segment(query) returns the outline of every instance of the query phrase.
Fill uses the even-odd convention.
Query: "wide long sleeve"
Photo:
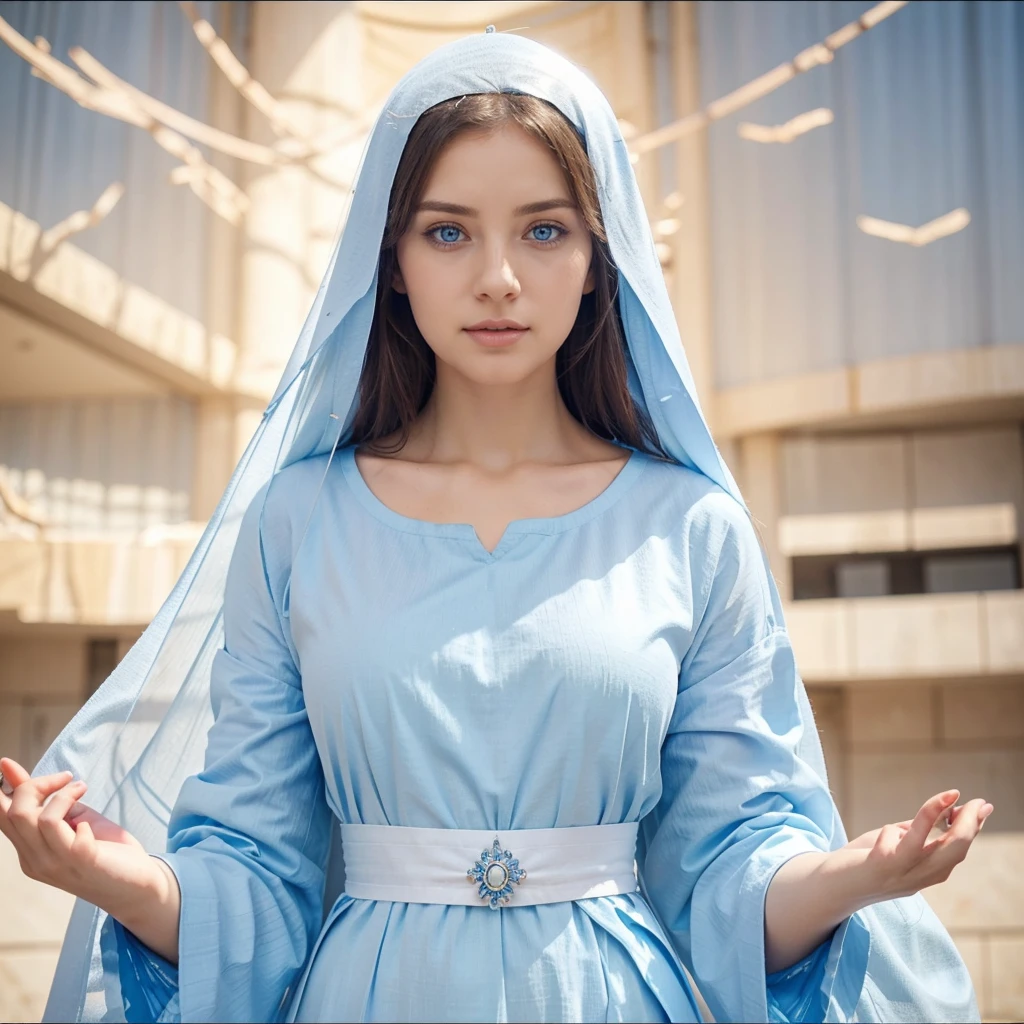
[[[128,1020],[275,1021],[319,931],[331,815],[324,798],[323,772],[308,719],[298,668],[281,609],[285,599],[286,573],[268,563],[267,553],[291,549],[287,521],[264,523],[264,492],[259,493],[244,517],[225,586],[224,648],[217,652],[212,668],[211,693],[214,716],[202,772],[187,779],[172,812],[167,853],[163,857],[178,879],[182,896],[178,966],[176,970],[116,925],[122,989]]]
[[[763,902],[774,873],[791,857],[810,851],[827,851],[845,842],[841,822],[823,778],[798,753],[807,747],[801,713],[802,689],[788,636],[776,616],[770,586],[755,533],[739,505],[724,496],[709,495],[688,532],[693,564],[710,564],[706,578],[693,581],[695,634],[680,670],[677,699],[661,754],[662,795],[655,809],[642,821],[639,863],[642,887],[718,1021],[779,1021],[977,1019],[970,982],[953,944],[920,896],[881,904],[855,914],[803,961],[770,977],[765,974]]]

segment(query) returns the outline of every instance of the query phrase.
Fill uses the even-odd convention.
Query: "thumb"
[[[0,760],[0,770],[3,774],[5,779],[10,785],[13,788],[22,784],[30,778],[30,773],[16,761],[10,758],[2,757]]]

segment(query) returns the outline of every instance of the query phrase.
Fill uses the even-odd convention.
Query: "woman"
[[[13,796],[0,798],[0,824],[29,874],[80,896],[47,1015],[130,1020],[700,1020],[684,962],[719,1020],[971,1019],[976,1013],[963,963],[920,897],[898,900],[948,876],[993,808],[978,798],[954,809],[955,791],[930,798],[915,818],[845,843],[776,598],[749,520],[698,411],[624,145],[605,101],[579,71],[532,42],[490,34],[447,46],[414,69],[395,91],[369,145],[348,225],[283,386],[184,579],[130,660],[58,741],[41,770],[93,758],[107,816],[80,803],[86,783],[1,762]],[[217,539],[244,506],[223,600],[223,648],[215,643]],[[206,678],[215,713],[202,770],[181,781],[197,729]],[[320,902],[338,817],[347,877],[342,895]],[[155,837],[160,785],[177,794],[165,854]],[[140,705],[162,693],[175,701],[156,734],[144,727]],[[188,665],[165,659],[180,640]],[[98,738],[117,723],[118,749]]]

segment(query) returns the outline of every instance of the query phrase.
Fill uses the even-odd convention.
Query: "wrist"
[[[115,897],[99,905],[126,928],[136,934],[150,921],[164,909],[177,903],[178,889],[175,876],[167,864],[159,858],[146,854],[144,863],[140,861],[140,868],[128,885],[119,887]]]
[[[872,862],[868,855],[869,851],[844,847],[827,853],[817,868],[823,882],[823,890],[830,894],[833,914],[837,923],[863,908],[892,897],[884,888],[884,881],[875,870]]]

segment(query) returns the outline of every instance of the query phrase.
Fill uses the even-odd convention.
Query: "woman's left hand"
[[[946,880],[956,865],[962,861],[994,806],[979,798],[959,807],[954,806],[960,792],[951,790],[929,798],[912,821],[889,824],[857,837],[843,847],[829,852],[810,852],[790,858],[775,873],[767,891],[765,905],[766,968],[769,974],[792,966],[825,941],[841,922],[860,909],[882,901],[907,896]],[[933,836],[933,830],[941,824],[949,829]]]
[[[982,799],[974,799],[961,806],[955,806],[960,791],[951,790],[936,795],[926,801],[913,820],[890,824],[856,837],[844,849],[866,851],[862,869],[875,901],[910,895],[924,888],[945,881],[957,864],[963,860],[994,806]],[[933,836],[933,831],[948,824],[948,829]]]

